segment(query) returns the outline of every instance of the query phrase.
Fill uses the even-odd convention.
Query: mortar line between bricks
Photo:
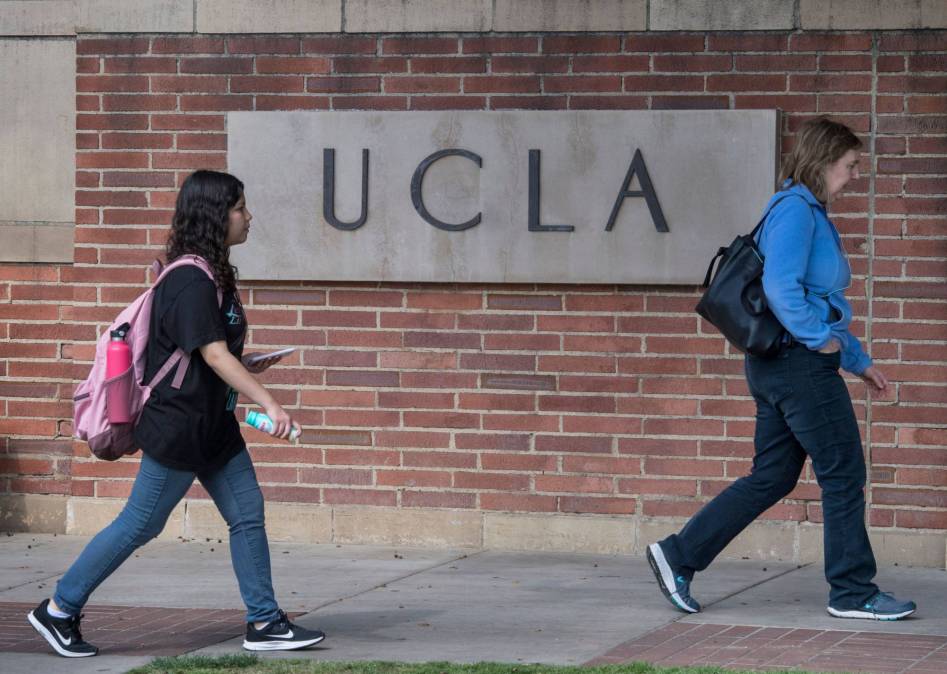
[[[680,616],[650,630],[630,639],[625,640],[610,646],[600,653],[589,659],[582,666],[587,666],[594,661],[605,656],[612,651],[624,644],[642,639],[680,621],[684,616]],[[692,632],[706,623],[681,623],[691,628],[691,629],[685,632],[671,636],[659,643],[647,649],[664,645],[675,639],[679,639],[683,636]],[[686,644],[681,646],[680,651],[691,646]],[[644,657],[644,652],[641,657]]]
[[[681,614],[675,618],[651,629],[631,639],[627,639],[616,644],[609,646],[600,653],[586,661],[586,664],[609,653],[610,651],[627,642],[638,640],[665,628],[672,624],[679,623],[696,628],[702,625],[715,625],[719,623],[691,622],[680,622],[687,618],[694,617],[694,614]],[[732,593],[710,603],[704,606],[708,607],[738,595],[744,592],[755,588],[769,581],[778,579],[785,575],[805,568],[812,563],[808,563],[784,571],[770,578],[764,579],[733,592]],[[748,627],[756,627],[761,628],[767,626],[745,625]],[[728,627],[732,625],[727,624]]]
[[[865,340],[868,353],[872,352],[874,283],[873,264],[875,255],[874,228],[876,213],[876,151],[878,127],[878,80],[879,36],[876,30],[872,35],[872,68],[869,155],[869,175],[867,251],[867,277],[865,287],[866,301]],[[866,504],[864,515],[866,527],[871,526],[871,505],[873,501],[873,487],[872,470],[874,466],[873,459],[873,439],[872,426],[874,397],[870,386],[866,386],[865,424],[866,480],[865,494]]]
[[[906,667],[901,670],[903,672],[907,672],[913,667],[922,663],[929,660],[932,656],[936,654],[945,652],[945,646],[947,646],[947,642],[945,642],[922,657]]]
[[[828,647],[825,647],[811,651],[803,661],[794,666],[798,668],[805,667],[806,669],[810,669],[809,665],[811,664],[813,660],[823,655],[831,648],[833,648],[849,637],[846,637]],[[812,638],[800,643],[800,648],[804,648]],[[823,634],[827,631],[823,630],[819,634]]]
[[[727,648],[739,646],[741,642],[746,640],[757,634],[764,627],[758,627],[755,631],[736,639],[733,644],[720,646],[706,656],[708,660],[712,660],[715,655],[719,654]],[[782,637],[770,640],[767,644],[755,647],[743,647],[748,649],[748,653],[743,654],[739,657],[744,657],[753,653],[761,647],[768,646],[777,641]],[[721,666],[729,667],[735,658],[731,657],[727,659],[727,663]],[[773,655],[767,663],[760,663],[762,666],[766,666],[779,655]],[[708,639],[705,639],[693,645],[697,645]],[[726,630],[722,633],[725,634]]]

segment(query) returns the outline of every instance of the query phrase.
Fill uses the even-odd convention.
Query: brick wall
[[[77,42],[76,241],[74,266],[0,266],[0,450],[0,478],[4,492],[106,497],[127,495],[138,461],[100,462],[69,440],[73,378],[85,376],[97,331],[143,288],[147,264],[162,250],[178,184],[195,168],[226,169],[227,110],[649,109],[776,108],[783,110],[783,149],[799,124],[814,113],[828,113],[854,127],[865,139],[864,175],[832,209],[856,274],[850,292],[858,321],[853,325],[894,383],[891,395],[868,402],[861,382],[849,380],[871,465],[870,520],[878,528],[947,530],[947,215],[947,32],[521,34],[401,36],[80,36]],[[754,409],[742,376],[742,359],[692,310],[699,293],[694,287],[320,283],[243,283],[252,349],[294,345],[302,349],[262,379],[306,428],[300,447],[271,443],[251,429],[246,432],[267,499],[315,504],[630,515],[645,517],[688,516],[751,466]],[[788,522],[820,522],[819,491],[808,468],[797,490],[763,517]]]

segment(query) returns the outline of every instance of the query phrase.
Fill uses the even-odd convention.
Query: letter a
[[[605,229],[609,232],[613,229],[618,213],[625,199],[629,197],[644,197],[650,212],[656,230],[660,232],[670,232],[652,183],[640,149],[636,149],[634,156],[612,210]],[[637,174],[642,190],[630,190],[629,188],[635,175]]]

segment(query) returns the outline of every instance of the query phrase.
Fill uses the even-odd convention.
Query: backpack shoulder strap
[[[159,260],[155,260],[151,268],[156,278],[152,285],[152,290],[174,269],[185,266],[195,266],[203,270],[215,285],[217,292],[218,308],[223,306],[223,291],[217,283],[210,266],[204,258],[196,255],[185,255],[164,266]],[[174,368],[175,374],[171,384],[172,389],[179,389],[182,384],[190,363],[191,355],[178,348],[161,367],[148,384],[149,388],[153,388]]]
[[[178,347],[167,360],[147,384],[149,388],[154,388],[174,367],[179,365],[175,378],[172,383],[172,388],[179,389],[191,357]]]
[[[218,307],[222,307],[223,303],[223,291],[217,283],[209,264],[205,259],[199,256],[190,254],[184,255],[164,266],[159,260],[155,260],[151,267],[157,278],[152,285],[153,289],[166,277],[168,273],[174,269],[185,266],[195,266],[203,270],[214,284],[217,290]]]

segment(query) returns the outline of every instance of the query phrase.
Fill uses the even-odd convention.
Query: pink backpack
[[[178,348],[146,385],[142,382],[145,372],[154,291],[171,270],[187,265],[200,267],[213,281],[215,276],[206,260],[196,255],[184,255],[163,268],[159,261],[152,265],[157,277],[151,288],[144,292],[122,311],[97,342],[94,362],[90,374],[77,388],[74,395],[73,427],[75,436],[88,443],[93,454],[100,459],[112,461],[137,451],[133,438],[133,431],[151,391],[172,369],[176,368],[171,386],[177,390],[182,384],[190,362],[190,355]],[[125,323],[131,326],[125,339],[131,350],[132,365],[126,372],[106,380],[106,357],[111,331]],[[110,404],[128,404],[133,422],[114,425],[109,422],[107,410]],[[222,304],[222,292],[218,287],[218,304]]]

